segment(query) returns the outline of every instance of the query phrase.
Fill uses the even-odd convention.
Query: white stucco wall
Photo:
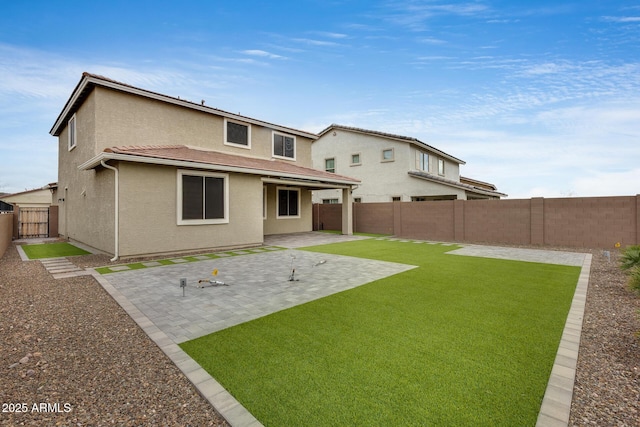
[[[445,185],[424,180],[409,176],[408,171],[417,170],[416,157],[417,148],[410,143],[386,138],[379,136],[337,129],[326,133],[312,144],[313,167],[317,169],[325,169],[325,158],[335,158],[335,170],[337,174],[346,175],[359,179],[363,182],[353,192],[353,198],[361,198],[361,202],[389,202],[394,197],[400,197],[402,201],[411,201],[411,197],[426,196],[454,195],[459,199],[466,199],[464,191]],[[321,190],[313,192],[313,203],[322,203],[322,199],[337,199],[342,202],[341,190]],[[459,181],[459,164],[445,158],[445,178]],[[430,173],[438,174],[438,158],[443,158],[434,153],[429,153]],[[383,161],[382,152],[387,149],[394,149],[394,161]],[[351,164],[353,154],[360,154],[360,164]]]

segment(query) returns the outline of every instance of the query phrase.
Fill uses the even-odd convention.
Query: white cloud
[[[245,50],[241,52],[243,53],[252,56],[262,57],[270,59],[287,59],[283,56],[275,54],[262,50]]]

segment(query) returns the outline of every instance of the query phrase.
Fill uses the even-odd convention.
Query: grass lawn
[[[73,256],[90,254],[91,253],[65,242],[59,242],[57,243],[48,243],[40,244],[22,245],[22,248],[29,259],[36,259],[49,258]]]
[[[580,271],[579,267],[573,267],[447,255],[453,247],[377,240],[373,239],[312,247],[307,250],[413,264],[418,268],[252,321],[182,344],[183,348],[266,426],[337,425],[367,426],[371,425],[524,426],[535,424]]]

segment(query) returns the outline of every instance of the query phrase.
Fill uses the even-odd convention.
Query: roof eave
[[[486,190],[471,186],[466,184],[458,183],[453,182],[448,180],[442,180],[435,177],[428,176],[422,173],[409,171],[409,175],[420,179],[424,179],[432,182],[460,189],[466,191],[487,196],[498,197],[508,197],[507,194],[496,191]]]
[[[182,168],[211,170],[238,173],[250,174],[268,177],[274,176],[284,178],[334,184],[342,186],[349,186],[361,184],[359,180],[349,180],[315,177],[307,175],[267,170],[234,166],[220,165],[202,162],[168,159],[128,154],[102,152],[77,167],[81,170],[90,170],[100,166],[102,161],[114,160],[158,165],[165,166],[172,166]]]

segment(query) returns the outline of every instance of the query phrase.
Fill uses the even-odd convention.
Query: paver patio
[[[292,249],[306,246],[360,239],[367,237],[334,235],[322,233],[303,233],[294,235],[265,237],[265,245],[291,248],[286,250],[256,252],[196,262],[126,271],[95,277],[101,284],[178,366],[200,391],[232,425],[260,426],[259,422],[223,388],[179,348],[176,344],[281,310],[414,268],[409,265],[303,251]],[[578,346],[584,308],[591,256],[583,254],[540,250],[470,245],[448,252],[454,255],[486,257],[579,266],[583,268],[549,385],[538,420],[538,425],[567,425],[573,386],[573,375],[558,374],[558,370],[570,370],[574,375],[577,352],[569,359],[562,352]],[[198,279],[214,279],[212,272],[215,268],[220,272],[215,278],[229,285],[199,288]],[[188,279],[184,297],[180,282],[181,278]],[[295,281],[290,281],[291,268],[295,268]],[[435,243],[409,240],[407,242],[418,244]]]

